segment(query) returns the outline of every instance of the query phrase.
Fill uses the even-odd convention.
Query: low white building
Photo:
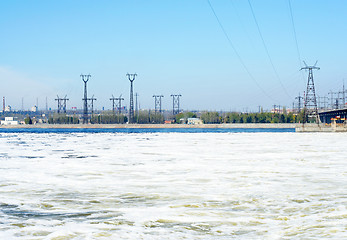
[[[13,120],[13,117],[5,117],[5,120],[1,120],[1,125],[18,125],[18,121]]]
[[[197,118],[188,118],[187,120],[187,124],[190,125],[198,125],[203,124],[203,121],[201,119]]]

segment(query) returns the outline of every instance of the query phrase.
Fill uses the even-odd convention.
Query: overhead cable
[[[208,0],[207,0],[208,4],[209,4],[210,8],[214,15],[219,25],[227,40],[230,46],[231,46],[235,53],[238,59],[248,74],[251,79],[255,82],[258,87],[263,93],[266,96],[272,100],[275,101],[270,95],[266,93],[266,92],[256,80],[251,73],[243,60],[235,47],[226,31],[218,17],[210,1]]]

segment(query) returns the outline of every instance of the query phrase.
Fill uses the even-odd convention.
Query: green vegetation
[[[73,115],[74,116],[63,114],[54,114],[54,115],[49,117],[48,119],[48,123],[51,124],[78,124],[79,122],[79,118],[77,116]]]
[[[187,123],[187,119],[190,118],[195,118],[198,116],[195,113],[191,112],[182,112],[184,113],[180,113],[175,116],[175,122],[177,123],[181,123],[180,120],[183,119],[184,119],[184,123]]]
[[[218,115],[220,114],[217,112],[204,112],[203,114],[202,112],[200,119],[201,117],[201,119],[204,123],[213,124],[217,124],[222,122],[222,117]]]
[[[28,115],[24,120],[25,124],[31,124],[29,125],[33,124],[32,120]]]
[[[149,111],[143,110],[141,111],[139,111],[138,115],[135,116],[135,123],[144,124],[160,124],[164,123],[164,117],[162,113],[157,113]]]
[[[128,120],[127,116],[126,116],[122,114],[99,114],[97,115],[93,115],[91,118],[90,122],[93,124],[122,124],[127,122]]]
[[[286,110],[284,114],[276,113],[263,113],[265,112],[257,113],[239,113],[235,112],[225,113],[221,114],[217,112],[203,112],[200,117],[202,121],[206,124],[230,123],[295,123],[300,121],[302,122],[303,117],[303,113],[300,113],[298,117],[292,113],[286,113]]]
[[[286,113],[281,114],[279,113],[267,113],[261,112],[263,113],[226,113],[223,117],[223,122],[226,123],[295,123],[296,121],[296,116],[291,113],[286,114]]]

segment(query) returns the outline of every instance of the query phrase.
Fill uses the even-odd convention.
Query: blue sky
[[[346,43],[347,39],[347,2],[341,0],[325,1],[308,1],[290,0],[296,34],[295,36],[288,0],[250,0],[263,39],[268,51],[268,56],[257,27],[248,0],[209,0],[226,34],[222,30],[207,0],[89,1],[13,1],[0,2],[0,67],[1,93],[13,108],[20,109],[24,97],[24,108],[28,109],[39,101],[39,108],[44,108],[46,96],[50,107],[56,109],[56,95],[69,97],[68,107],[82,107],[83,85],[80,73],[93,75],[88,83],[88,94],[97,97],[96,108],[111,109],[109,97],[123,95],[127,106],[129,102],[129,82],[125,75],[136,72],[138,76],[134,83],[135,89],[138,93],[141,108],[154,108],[153,94],[164,94],[163,108],[170,109],[172,105],[171,94],[182,93],[181,104],[183,109],[256,111],[260,105],[269,110],[273,104],[291,107],[295,97],[306,88],[307,72],[301,72],[299,58],[312,65],[317,59],[320,70],[313,73],[318,95],[325,96],[330,90],[335,91],[341,90],[343,80],[347,75]],[[298,45],[298,52],[295,40],[296,35]]]

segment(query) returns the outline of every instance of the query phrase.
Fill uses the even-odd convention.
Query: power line
[[[301,60],[301,56],[298,45],[296,30],[294,22],[293,14],[292,11],[291,2],[292,1],[288,0],[288,4],[289,6],[291,19],[293,30],[296,46],[296,48],[298,56],[299,63],[300,69],[302,65],[301,63],[302,62]]]
[[[261,38],[263,45],[263,46],[268,57],[270,63],[276,76],[282,87],[287,96],[291,98],[281,80],[270,55],[266,44],[262,34],[257,20],[253,9],[251,4],[250,0],[248,0],[249,5],[255,22],[257,27],[258,32]]]
[[[251,79],[255,82],[257,86],[263,93],[266,96],[270,99],[274,101],[276,101],[269,95],[266,92],[260,85],[253,76],[244,62],[240,55],[236,49],[229,36],[224,28],[215,11],[210,1],[208,0],[207,0],[208,4],[209,4],[210,8],[214,15],[220,27],[228,42],[234,51],[238,59],[244,68]]]
[[[293,13],[292,9],[291,2],[292,1],[288,0],[288,2],[290,13],[292,25],[294,36],[296,47],[298,58],[299,65],[300,69],[302,67],[302,63],[301,56],[298,44],[297,35],[295,26],[294,22]],[[302,80],[304,80],[304,76],[303,72],[301,72]]]

